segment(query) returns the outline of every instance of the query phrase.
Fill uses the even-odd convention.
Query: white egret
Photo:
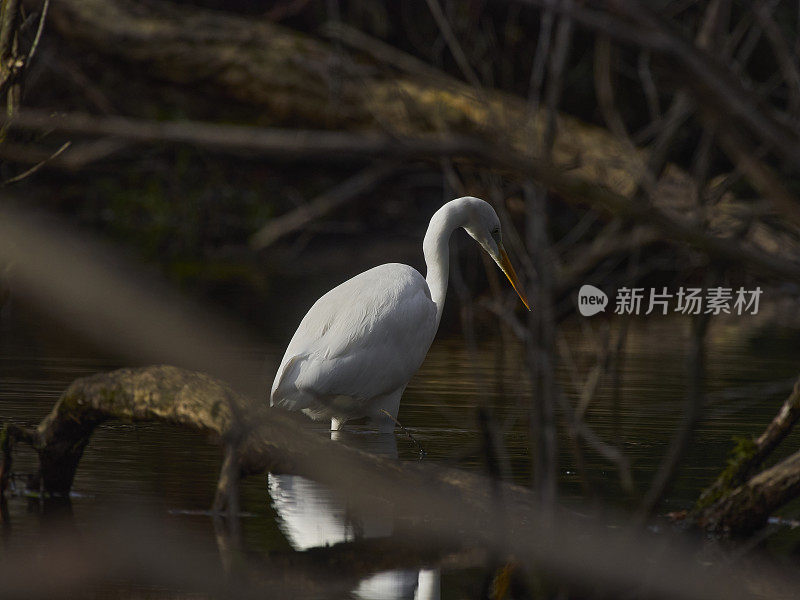
[[[463,197],[448,202],[433,215],[423,241],[423,249],[427,270],[426,278],[409,265],[393,263],[376,266],[346,281],[319,298],[302,320],[286,350],[273,383],[270,399],[270,405],[302,411],[315,420],[331,419],[331,430],[339,430],[346,420],[367,416],[383,432],[393,431],[401,397],[408,382],[421,365],[434,338],[441,318],[448,284],[449,268],[449,239],[454,229],[463,228],[489,254],[508,278],[527,308],[528,303],[503,246],[499,218],[490,204],[475,197]]]

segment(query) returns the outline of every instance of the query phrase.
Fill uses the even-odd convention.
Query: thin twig
[[[384,409],[379,410],[392,420],[397,426],[401,428],[406,435],[412,442],[417,448],[419,452],[419,460],[423,460],[427,455],[427,453],[424,448],[414,437],[408,429],[404,426],[392,415]]]
[[[219,151],[238,152],[255,152],[278,159],[340,155],[381,157],[388,156],[429,156],[482,154],[481,145],[477,139],[453,134],[431,134],[405,138],[383,134],[319,130],[304,130],[254,127],[193,121],[158,121],[115,116],[100,116],[83,113],[70,113],[54,115],[42,110],[27,109],[18,111],[13,117],[0,115],[0,124],[7,125],[10,129],[49,132],[57,131],[69,135],[86,135],[119,137],[134,141],[151,143],[164,142],[194,144]]]
[[[33,144],[19,144],[7,141],[0,145],[0,159],[9,163],[30,164],[34,165],[41,162],[46,162],[46,166],[51,169],[77,170],[89,164],[102,160],[128,146],[129,144],[126,140],[117,138],[103,138],[79,143],[73,143],[68,152],[52,159],[53,151]]]
[[[641,3],[628,0],[622,0],[612,3],[610,12],[584,8],[581,4],[545,0],[523,0],[527,3],[549,9],[568,15],[585,26],[608,34],[619,41],[635,45],[669,57],[681,67],[673,71],[693,93],[694,99],[711,109],[724,113],[728,119],[745,127],[756,138],[772,145],[783,158],[800,168],[800,144],[798,140],[800,128],[789,128],[774,118],[769,112],[758,106],[740,79],[723,63],[710,53],[699,48],[677,32],[658,15]]]
[[[635,144],[615,103],[611,64],[613,48],[609,36],[602,34],[596,36],[594,56],[594,79],[596,95],[601,112],[605,121],[609,128],[627,147],[631,155],[634,159],[635,169],[639,171],[636,175],[640,185],[650,194],[654,193],[657,184],[655,175],[650,169]]]
[[[559,393],[557,397],[560,406],[572,421],[577,431],[586,444],[607,460],[617,466],[622,487],[626,492],[631,493],[634,488],[629,459],[620,449],[602,440],[584,420],[576,418],[574,414],[571,414],[571,407],[563,394]]]
[[[466,79],[477,91],[481,90],[482,86],[480,81],[472,67],[448,20],[441,7],[438,0],[425,0],[455,60]]]
[[[543,154],[547,157],[548,162],[552,162],[552,151],[555,140],[557,125],[557,112],[563,92],[565,83],[565,73],[570,51],[573,32],[573,19],[567,15],[561,15],[556,30],[555,36],[549,57],[547,85],[545,91],[545,104],[548,112],[546,124],[542,139]],[[566,0],[563,4],[572,5],[572,0]]]
[[[650,52],[643,51],[638,54],[637,71],[640,79],[650,115],[651,121],[655,121],[661,118],[661,114],[660,105],[657,88],[650,67]]]
[[[50,0],[44,0],[42,11],[39,21],[38,27],[33,41],[25,62],[25,66],[30,65],[33,57],[39,45],[50,3]]]
[[[752,147],[734,130],[723,126],[718,128],[717,135],[720,147],[736,166],[737,170],[743,173],[750,182],[770,203],[777,212],[796,225],[800,225],[800,203],[797,197],[786,188],[774,170],[764,162],[760,160],[757,153],[752,152]]]
[[[19,0],[6,0],[2,2],[2,12],[0,12],[0,17],[2,21],[0,24],[0,61],[5,62],[11,51],[12,43],[15,33],[16,24],[19,18]],[[4,64],[1,69],[6,69]]]
[[[701,416],[704,396],[705,370],[705,338],[711,315],[705,313],[693,318],[689,352],[687,359],[688,380],[687,401],[682,422],[659,466],[658,470],[647,492],[637,513],[637,519],[641,521],[651,516],[656,510],[671,486],[680,463],[688,447]]]
[[[324,25],[321,30],[322,34],[361,52],[368,54],[382,64],[389,65],[405,73],[416,76],[421,77],[451,86],[456,85],[463,88],[463,82],[419,59],[412,55],[407,53],[342,22],[330,23]]]
[[[536,50],[532,64],[531,72],[529,80],[528,96],[529,112],[533,116],[538,110],[541,99],[541,95],[547,61],[547,57],[552,35],[552,29],[554,21],[554,12],[549,9],[543,9],[541,17]]]
[[[50,156],[47,159],[43,160],[32,167],[21,173],[2,182],[2,186],[4,186],[18,182],[32,175],[38,171],[49,162],[53,160],[59,156],[70,147],[72,141],[67,141]]]
[[[766,36],[770,43],[789,92],[790,98],[790,112],[795,114],[800,106],[800,71],[790,48],[766,3],[762,1],[754,3],[753,11]]]
[[[250,238],[250,246],[255,249],[261,250],[273,244],[283,237],[301,229],[305,227],[311,222],[330,213],[345,204],[370,191],[382,181],[397,171],[397,165],[392,162],[369,167],[363,170],[305,204],[288,213],[272,219]]]

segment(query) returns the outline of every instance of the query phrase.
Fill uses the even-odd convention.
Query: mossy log
[[[269,471],[303,475],[340,488],[349,484],[354,490],[368,484],[374,500],[369,507],[383,506],[389,509],[406,494],[398,493],[398,486],[413,489],[435,489],[452,494],[491,518],[497,499],[486,479],[478,475],[422,463],[400,463],[336,443],[302,426],[297,415],[252,402],[212,376],[171,366],[160,365],[140,368],[127,368],[77,379],[65,390],[49,415],[33,430],[8,424],[2,429],[0,479],[7,480],[11,465],[14,443],[30,444],[39,455],[40,471],[29,485],[50,495],[65,496],[69,494],[78,464],[95,428],[107,420],[115,419],[130,422],[156,421],[188,428],[205,433],[225,451],[214,506],[215,511],[230,509],[238,500],[238,483],[241,476]],[[532,511],[533,497],[526,489],[506,484],[502,489],[505,500]]]
[[[796,452],[774,466],[754,476],[742,485],[735,488],[721,497],[718,501],[704,511],[697,522],[708,530],[732,536],[744,536],[750,534],[766,525],[771,514],[779,508],[800,495],[800,452]]]
[[[409,475],[419,483],[419,469],[415,464],[409,467],[338,444],[303,427],[290,415],[281,410],[258,406],[210,375],[162,365],[142,368],[127,368],[75,380],[63,393],[48,416],[34,430],[7,423],[0,432],[0,476],[3,492],[11,469],[15,442],[31,445],[39,455],[39,471],[27,484],[33,490],[54,497],[68,497],[82,455],[96,427],[109,420],[132,422],[159,422],[187,428],[209,435],[210,440],[221,445],[225,453],[214,506],[215,513],[225,510],[238,515],[238,483],[241,476],[266,470],[295,472],[315,476],[319,472],[303,465],[319,463],[312,458],[322,453],[362,464],[368,469]],[[272,552],[254,577],[296,591],[299,585],[313,596],[322,596],[334,589],[344,594],[365,576],[385,569],[418,568],[422,565],[456,564],[463,567],[485,564],[485,553],[475,549],[466,550],[455,544],[421,546],[413,541],[392,537],[384,539],[361,539],[299,552]],[[467,481],[478,487],[483,485],[481,477],[444,470],[436,476],[443,485],[460,488]],[[422,468],[429,478],[434,470]],[[384,504],[392,500],[388,489]],[[96,566],[89,560],[88,571]],[[234,519],[227,524],[232,530]]]
[[[55,496],[64,496],[69,494],[78,464],[95,428],[109,419],[118,419],[131,422],[144,421],[158,421],[187,427],[210,434],[226,445],[231,434],[234,414],[243,408],[243,398],[220,382],[207,375],[167,366],[155,366],[142,369],[122,369],[75,380],[63,393],[51,412],[34,430],[7,424],[3,430],[3,447],[4,459],[1,474],[7,478],[14,442],[23,442],[32,446],[39,455],[40,467],[39,472],[29,486]]]
[[[746,535],[764,526],[773,512],[800,494],[800,452],[793,454],[772,467],[756,474],[759,468],[790,432],[800,417],[800,378],[778,413],[759,438],[740,440],[733,451],[728,465],[713,483],[703,491],[689,517],[690,521],[712,531],[733,535]]]
[[[711,506],[724,495],[747,481],[755,472],[772,452],[791,431],[794,425],[800,417],[800,379],[795,384],[792,392],[782,406],[778,413],[765,430],[757,439],[743,438],[738,441],[731,454],[728,465],[713,483],[703,491],[697,503],[697,510],[702,510]]]

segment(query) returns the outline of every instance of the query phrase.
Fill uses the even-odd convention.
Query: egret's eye
[[[501,240],[500,228],[495,228],[491,233],[491,237],[499,244],[500,244]]]

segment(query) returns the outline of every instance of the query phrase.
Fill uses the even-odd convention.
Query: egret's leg
[[[343,419],[335,418],[335,417],[331,419],[331,431],[338,431],[342,429],[346,420],[346,419],[341,418]]]

